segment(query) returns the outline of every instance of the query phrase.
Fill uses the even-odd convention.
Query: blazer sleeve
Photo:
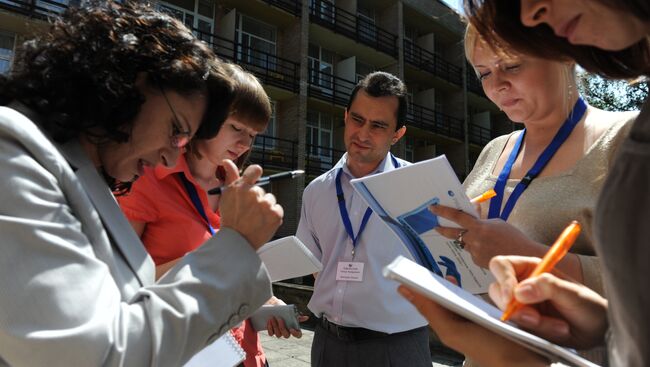
[[[29,154],[21,143],[5,137],[0,142],[0,225],[0,365],[39,366],[180,366],[195,353],[250,315],[271,296],[270,280],[259,258],[243,237],[230,229],[221,229],[218,234],[196,251],[188,255],[156,284],[141,287],[127,295],[123,288],[125,275],[102,259],[120,256],[115,248],[96,246],[99,240],[107,241],[106,231],[83,231],[83,223],[70,205],[69,196],[77,193],[66,192],[61,185],[61,175],[52,167],[45,167]]]

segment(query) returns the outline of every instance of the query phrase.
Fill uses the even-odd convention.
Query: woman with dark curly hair
[[[646,280],[650,258],[650,227],[648,223],[650,215],[650,100],[647,100],[625,139],[621,143],[598,200],[593,223],[595,248],[601,262],[602,276],[607,299],[557,272],[526,279],[540,259],[516,256],[496,256],[489,263],[497,281],[490,288],[490,296],[503,310],[513,298],[525,305],[510,318],[518,325],[558,344],[575,348],[589,348],[607,343],[609,366],[650,366],[650,299]],[[465,7],[472,23],[485,37],[504,40],[511,47],[531,55],[559,60],[574,60],[590,71],[614,78],[650,77],[650,3],[646,0],[465,0]],[[448,311],[422,296],[401,287],[401,292],[415,304],[444,342],[485,366],[545,366],[551,364],[549,360]]]
[[[0,365],[55,366],[110,366],[183,365],[191,356],[251,314],[271,296],[269,278],[254,250],[270,238],[281,222],[282,210],[273,196],[252,185],[262,175],[260,166],[250,166],[240,179],[235,163],[225,159],[227,189],[223,192],[220,204],[222,219],[219,233],[177,264],[162,279],[155,283],[153,263],[112,197],[111,189],[126,189],[149,165],[173,166],[183,149],[194,136],[213,137],[226,117],[232,97],[232,82],[212,52],[178,21],[142,5],[104,3],[96,6],[71,10],[53,24],[47,34],[26,44],[9,77],[0,76],[0,170],[5,178],[0,185],[0,234],[3,239],[0,259]]]

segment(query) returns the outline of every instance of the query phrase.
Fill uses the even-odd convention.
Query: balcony
[[[30,17],[45,20],[51,16],[56,16],[62,14],[68,7],[70,3],[78,4],[80,1],[58,0],[0,0],[0,9],[3,9],[18,13]]]
[[[411,104],[409,107],[409,112],[407,115],[407,124],[414,127],[437,134],[443,135],[452,138],[462,140],[464,139],[463,128],[463,122],[462,120],[428,108],[415,104]]]
[[[296,0],[262,0],[271,5],[281,9],[297,17],[300,17],[302,7],[300,2]]]
[[[255,140],[249,159],[252,163],[260,164],[266,170],[292,170],[297,168],[297,142],[291,140],[283,139],[265,135],[258,135]]]
[[[193,30],[197,37],[210,45],[218,56],[241,65],[246,70],[255,74],[265,84],[271,85],[297,93],[299,88],[299,64],[264,51],[248,46],[243,45],[219,36],[195,29]]]
[[[337,7],[333,3],[323,0],[312,0],[310,7],[310,19],[312,23],[318,24],[333,31],[394,57],[397,57],[397,51],[396,44],[397,36],[379,27],[373,22]]]
[[[462,68],[447,61],[437,54],[428,51],[408,40],[404,40],[404,58],[405,62],[430,73],[458,86],[462,85]]]
[[[492,140],[491,130],[487,128],[471,123],[469,125],[469,142],[476,145],[483,146],[487,144],[488,142]]]
[[[357,84],[351,81],[337,77],[331,74],[310,68],[309,73],[309,95],[316,98],[335,104],[342,106],[347,106],[350,95]]]
[[[328,147],[307,144],[307,150],[305,168],[307,175],[312,176],[318,176],[330,170],[340,159],[345,152],[345,151],[335,149]]]
[[[467,76],[467,87],[469,91],[473,92],[478,95],[481,96],[485,97],[485,94],[482,85],[477,76],[473,71],[472,66],[468,65],[466,78]]]

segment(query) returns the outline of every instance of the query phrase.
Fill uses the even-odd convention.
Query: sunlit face
[[[566,97],[568,87],[565,69],[570,68],[567,64],[521,55],[507,55],[493,51],[489,46],[479,41],[475,47],[471,62],[480,79],[487,97],[506,113],[509,119],[516,122],[528,122],[543,118],[551,113],[556,108],[563,106],[563,101]]]
[[[365,164],[377,164],[383,160],[393,144],[402,137],[405,131],[405,126],[396,131],[397,121],[397,112],[399,104],[398,98],[394,96],[380,97],[372,97],[363,90],[359,90],[349,109],[345,114],[345,126],[344,139],[349,161]]]
[[[206,108],[206,99],[204,95],[197,93],[187,96],[183,96],[170,89],[165,89],[163,94],[159,88],[144,86],[142,90],[145,100],[130,129],[130,139],[125,143],[111,142],[97,146],[97,157],[105,172],[119,181],[126,182],[132,181],[143,174],[144,167],[160,164],[170,167],[174,166],[182,148],[178,147],[179,138],[172,138],[187,131],[190,138],[198,129]],[[169,103],[165,100],[166,96]]]
[[[532,27],[544,23],[550,26],[558,36],[567,38],[570,43],[578,45],[590,45],[606,50],[622,50],[636,43],[648,35],[650,31],[650,24],[644,22],[640,19],[625,12],[608,7],[595,0],[521,0],[521,20],[524,25]]]
[[[194,147],[201,156],[216,166],[220,165],[223,159],[229,159],[235,161],[250,149],[255,138],[261,131],[259,130],[260,126],[253,127],[236,118],[231,116],[223,124],[216,137],[206,140],[198,140],[193,141]]]

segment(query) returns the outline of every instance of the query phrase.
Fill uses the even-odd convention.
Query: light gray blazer
[[[243,237],[230,229],[222,229],[209,241],[185,258],[158,282],[154,282],[154,265],[116,203],[105,183],[78,143],[72,142],[58,149],[25,114],[32,116],[24,107],[14,104],[22,113],[7,107],[0,107],[0,263],[0,366],[180,366],[195,353],[250,315],[271,296],[270,282],[266,271],[259,258]]]

